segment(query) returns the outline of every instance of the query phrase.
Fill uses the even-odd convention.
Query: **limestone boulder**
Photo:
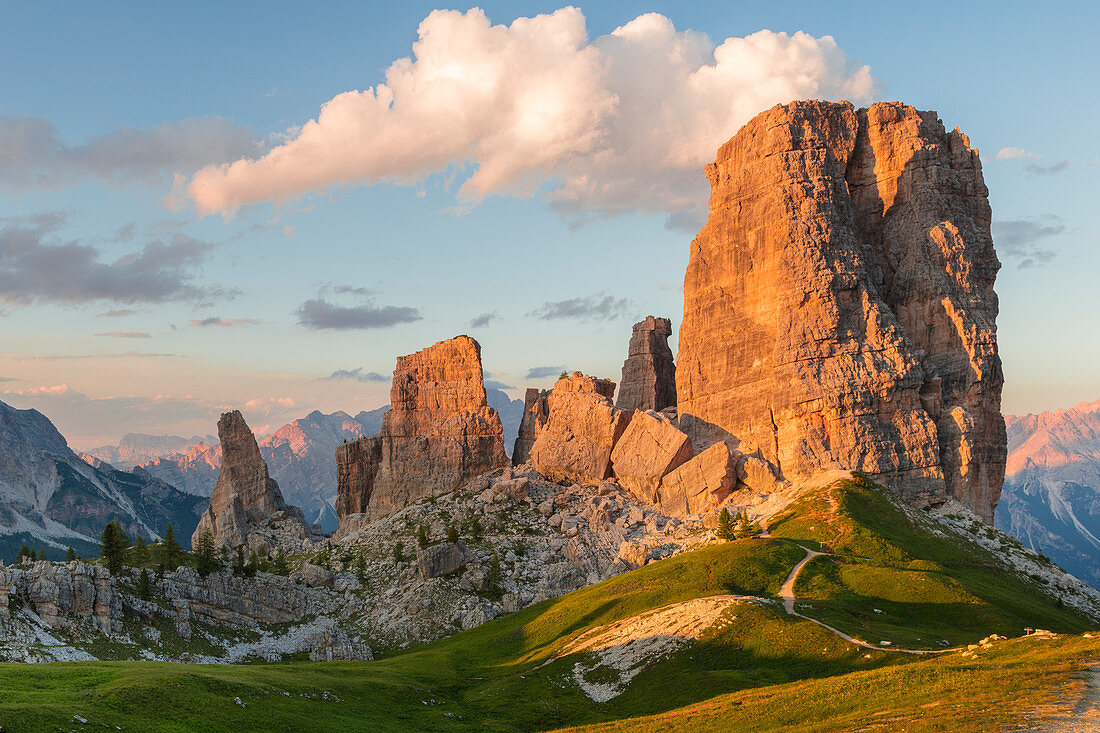
[[[616,384],[609,380],[590,377],[578,371],[556,383],[547,400],[548,415],[544,426],[531,449],[530,460],[542,475],[554,481],[596,484],[611,476],[611,455],[615,444],[625,431],[630,421],[631,413],[616,410],[612,402]]]
[[[740,483],[758,493],[767,493],[785,488],[790,483],[778,477],[775,467],[762,458],[756,455],[740,455],[736,461],[737,477]]]
[[[718,442],[687,461],[663,477],[658,494],[658,504],[662,513],[668,516],[683,516],[704,514],[725,499],[734,489],[738,481],[737,464],[741,456],[724,442]]]
[[[622,487],[630,491],[641,500],[652,504],[658,502],[658,491],[663,477],[692,458],[694,454],[692,444],[688,436],[677,428],[666,416],[658,412],[636,410],[622,436],[616,443],[611,455],[614,474]]]
[[[685,281],[676,375],[680,427],[691,434],[717,432],[723,439],[755,446],[783,479],[798,480],[828,470],[858,470],[870,474],[920,506],[955,498],[990,520],[1002,483],[1006,446],[1000,399],[1003,378],[996,345],[997,297],[992,288],[999,265],[990,234],[990,209],[978,154],[960,131],[947,132],[935,114],[896,103],[878,103],[859,111],[850,104],[802,100],[758,114],[721,148],[706,172],[711,184],[710,219],[693,241]]]
[[[417,550],[417,566],[421,579],[425,580],[451,573],[465,566],[470,558],[470,554],[463,542],[445,542]]]
[[[331,571],[323,567],[309,563],[304,563],[298,570],[293,573],[292,577],[302,582],[307,586],[311,588],[332,587],[334,583],[335,577]]]

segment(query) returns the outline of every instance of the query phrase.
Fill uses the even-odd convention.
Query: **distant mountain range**
[[[104,462],[90,464],[69,448],[65,439],[47,417],[35,410],[19,410],[0,401],[0,556],[7,562],[13,561],[20,545],[25,542],[34,550],[45,547],[51,559],[60,559],[70,544],[82,555],[97,555],[99,534],[109,521],[118,520],[130,535],[140,534],[150,540],[161,536],[170,521],[179,541],[186,547],[205,503],[202,499],[185,493],[143,470],[121,471]]]
[[[301,507],[307,519],[322,526],[325,531],[333,531],[338,526],[334,506],[336,490],[335,450],[342,442],[378,432],[388,405],[352,416],[342,411],[327,414],[317,411],[289,423],[262,438],[259,445],[272,477],[277,481],[287,502]],[[130,464],[187,493],[204,497],[210,496],[217,479],[221,457],[217,438],[197,436],[190,438],[128,434],[115,446],[107,446],[87,452],[90,458],[113,463],[125,457],[144,459]],[[500,414],[504,430],[505,442],[509,450],[514,442],[522,416],[523,401],[510,399],[502,390],[487,390],[487,400]]]
[[[995,518],[995,525],[1035,551],[1045,554],[1064,568],[1096,588],[1100,588],[1100,404],[1099,400],[1066,409],[1019,417],[1006,416],[1009,454],[1004,487]]]
[[[186,452],[193,446],[200,443],[211,444],[217,443],[217,437],[212,435],[185,438],[177,436],[143,434],[139,433],[126,433],[117,446],[103,446],[87,451],[88,454],[116,466],[127,467],[137,466],[163,456]]]

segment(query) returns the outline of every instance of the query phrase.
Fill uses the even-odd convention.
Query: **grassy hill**
[[[770,525],[771,536],[709,546],[536,605],[436,643],[368,663],[285,663],[218,667],[136,662],[0,665],[0,725],[9,730],[52,730],[72,728],[73,716],[125,730],[203,731],[242,728],[257,730],[551,730],[573,726],[620,730],[836,730],[876,723],[887,729],[985,730],[1069,690],[1074,674],[1086,661],[1100,657],[1100,640],[1073,635],[1096,624],[1079,612],[1060,604],[1046,587],[1000,564],[997,557],[900,505],[881,488],[858,478],[810,492]],[[966,657],[959,651],[924,656],[861,648],[811,621],[787,615],[777,597],[791,570],[805,555],[805,547],[834,553],[809,562],[794,585],[801,613],[868,641],[939,650],[997,633],[1017,637],[1026,626],[1064,632],[1059,638],[1001,641]],[[646,656],[628,642],[568,653],[569,647],[633,625],[643,629],[639,644],[694,638]],[[649,626],[673,603],[672,616],[711,598],[711,620],[685,632]],[[622,694],[594,703],[577,681],[620,688]]]

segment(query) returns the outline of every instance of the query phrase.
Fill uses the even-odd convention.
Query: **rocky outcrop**
[[[996,346],[994,278],[999,267],[990,236],[990,211],[978,156],[961,131],[947,132],[934,113],[886,102],[857,111],[848,103],[796,102],[761,113],[718,150],[717,160],[705,170],[711,183],[710,218],[693,243],[684,288],[685,303],[676,376],[681,427],[690,433],[718,431],[746,454],[758,449],[785,479],[800,479],[828,469],[857,470],[873,475],[917,504],[935,504],[954,497],[990,520],[1000,491],[1005,461],[1005,428],[999,411],[1002,374]]]
[[[215,572],[204,578],[191,568],[183,567],[165,575],[161,584],[167,599],[175,605],[186,604],[190,616],[199,616],[214,622],[245,626],[297,622],[307,615],[314,615],[331,611],[334,607],[332,598],[324,593],[296,583],[290,579],[276,575],[258,574],[253,577],[240,577],[228,572]]]
[[[670,319],[649,316],[644,320],[634,325],[627,358],[623,366],[616,407],[625,410],[659,411],[676,404],[675,366],[672,352],[667,342],[672,331]]]
[[[319,536],[319,531],[306,525],[300,508],[285,504],[277,482],[271,479],[255,438],[239,410],[221,414],[218,426],[222,457],[219,475],[207,509],[202,516],[192,538],[192,546],[196,544],[204,532],[210,532],[217,544],[234,548],[242,546],[269,551],[280,548],[290,552],[298,552]]]
[[[653,504],[659,501],[658,491],[663,477],[692,458],[694,454],[692,445],[687,435],[680,431],[666,416],[653,411],[645,412],[639,410],[634,412],[625,431],[615,445],[611,455],[613,471],[621,486],[630,491],[641,500]]]
[[[487,405],[479,343],[467,336],[458,336],[397,360],[391,390],[391,410],[385,414],[377,444],[363,440],[358,447],[338,449],[338,512],[341,518],[356,512],[377,517],[403,507],[420,498],[453,490],[473,477],[509,463],[503,447],[502,427],[497,411]]]
[[[143,599],[135,593],[140,576],[136,568],[125,568],[114,577],[105,568],[76,561],[62,564],[42,561],[11,567],[0,566],[0,658],[28,662],[95,660],[105,636],[111,643],[111,657],[214,663],[228,663],[259,659],[275,662],[289,655],[307,653],[312,660],[372,660],[370,645],[344,631],[336,616],[345,608],[347,580],[337,590],[307,587],[290,578],[261,573],[248,577],[222,571],[203,577],[190,567],[150,576],[152,596]],[[187,641],[200,637],[202,654],[198,654]],[[242,628],[252,632],[245,641],[240,638]]]
[[[557,381],[547,400],[547,418],[531,449],[530,460],[542,475],[554,481],[569,481],[579,483],[597,483],[611,476],[611,455],[615,444],[627,428],[632,413],[617,411],[612,402],[616,384],[609,380],[590,377],[578,371]]]
[[[41,561],[8,569],[0,565],[0,620],[10,619],[12,600],[16,599],[29,608],[50,628],[76,631],[82,626],[89,626],[103,633],[109,633],[119,627],[122,616],[122,608],[115,589],[115,582],[106,568],[77,561],[61,564]]]
[[[529,460],[531,450],[548,417],[549,407],[548,400],[551,390],[540,390],[536,388],[527,388],[525,395],[523,413],[512,455],[512,461],[514,465],[521,465]]]
[[[446,542],[420,549],[417,552],[417,565],[421,579],[425,580],[453,573],[465,565],[469,557],[469,553],[465,545],[460,542]]]
[[[661,479],[658,502],[662,512],[669,516],[686,516],[703,514],[719,504],[733,491],[737,483],[736,465],[738,454],[730,449],[724,441],[720,441],[671,471]]]

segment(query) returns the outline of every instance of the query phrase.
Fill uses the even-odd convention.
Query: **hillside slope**
[[[953,512],[937,516],[909,510],[882,488],[858,478],[813,489],[771,521],[771,536],[710,545],[538,604],[436,643],[366,663],[304,663],[213,667],[136,663],[75,663],[50,668],[0,665],[0,725],[19,730],[57,729],[79,715],[91,724],[150,730],[214,730],[246,725],[254,729],[541,730],[615,722],[614,729],[836,730],[878,722],[886,730],[944,729],[971,730],[1024,722],[1036,706],[1064,696],[1076,672],[1100,654],[1100,640],[1066,636],[1096,626],[1100,597],[1050,568],[1048,581],[1020,565],[1019,558],[1041,562],[1016,545],[1016,563],[989,549],[991,541],[1012,543],[994,530]],[[1051,629],[1062,635],[1015,641],[989,641],[970,651],[958,647],[992,635],[1020,636],[1028,626]],[[793,581],[800,618],[787,613],[779,597],[787,581]],[[874,640],[873,649],[860,646],[809,619],[826,621],[848,635]],[[811,548],[830,555],[815,558],[793,579],[790,573]],[[891,649],[885,642],[936,651],[922,656]],[[150,711],[173,709],[169,720]]]
[[[0,557],[13,561],[20,545],[26,543],[36,549],[44,545],[52,558],[61,558],[70,544],[81,554],[98,554],[97,538],[108,521],[119,520],[127,532],[150,538],[160,537],[169,521],[182,538],[196,526],[202,502],[141,471],[123,472],[107,464],[94,467],[74,453],[48,418],[35,410],[18,410],[0,402]]]

